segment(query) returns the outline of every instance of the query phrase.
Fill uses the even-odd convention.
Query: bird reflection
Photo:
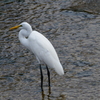
[[[44,90],[42,90],[41,95],[42,95],[42,100],[46,100],[44,99],[45,98],[45,96],[47,96],[48,97],[48,100],[50,100],[50,94],[51,94],[51,87],[48,88],[48,93],[45,94],[44,92]],[[46,95],[47,94],[47,95]]]

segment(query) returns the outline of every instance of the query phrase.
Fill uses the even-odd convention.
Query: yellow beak
[[[20,27],[22,25],[17,25],[19,26],[15,26],[9,29],[10,30],[16,29]]]

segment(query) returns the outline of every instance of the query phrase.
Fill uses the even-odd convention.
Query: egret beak
[[[22,26],[20,25],[12,27],[8,30],[10,30],[16,29]]]

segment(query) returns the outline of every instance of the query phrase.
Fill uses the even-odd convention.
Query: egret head
[[[20,29],[24,29],[28,31],[32,31],[32,29],[31,25],[26,22],[22,22],[20,25]]]
[[[31,25],[26,22],[22,22],[22,23],[9,29],[9,30],[18,29],[19,28],[20,30],[19,35],[19,39],[21,36],[28,37],[32,31],[32,29]]]
[[[26,22],[22,22],[21,24],[13,27],[8,30],[11,30],[16,29],[21,28],[19,29],[24,29],[30,32],[32,31],[32,27],[30,26],[31,25]]]

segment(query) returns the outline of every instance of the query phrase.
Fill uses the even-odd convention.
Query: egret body
[[[53,46],[47,38],[40,33],[36,31],[33,31],[31,25],[26,22],[21,23],[20,25],[10,28],[10,30],[20,28],[19,35],[19,39],[22,45],[23,45],[31,51],[36,57],[36,58],[38,61],[40,65],[41,79],[41,87],[43,90],[43,76],[42,71],[41,64],[45,64],[47,69],[49,84],[50,87],[50,73],[48,67],[53,68],[59,75],[63,75],[64,73],[63,68],[60,62],[57,54]]]

